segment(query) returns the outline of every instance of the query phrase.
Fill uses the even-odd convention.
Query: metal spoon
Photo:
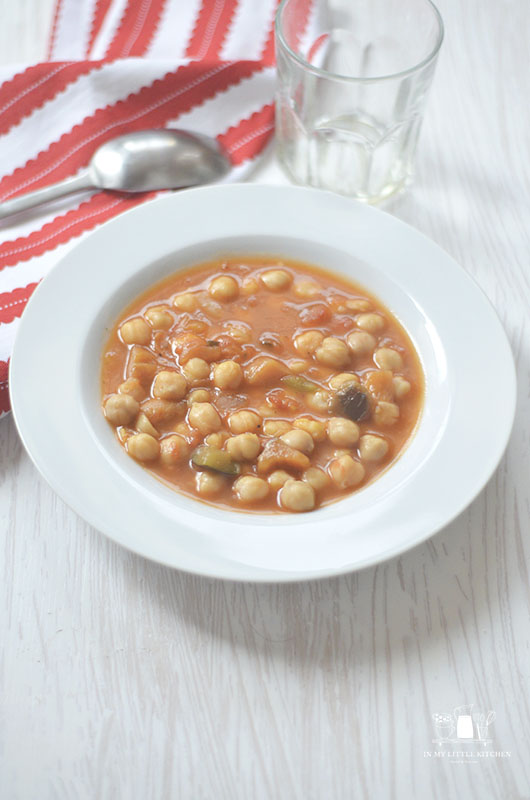
[[[162,129],[132,132],[107,141],[95,151],[87,168],[75,176],[0,204],[0,219],[71,193],[89,189],[101,189],[132,193],[166,189],[174,189],[214,182],[227,173],[231,164],[214,138],[181,130],[166,130]]]

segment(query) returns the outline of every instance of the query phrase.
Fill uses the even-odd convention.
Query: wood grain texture
[[[518,368],[519,402],[514,432],[499,470],[467,511],[429,542],[381,566],[338,579],[288,586],[257,586],[215,582],[174,572],[140,559],[110,543],[71,512],[40,479],[22,447],[10,418],[0,423],[1,635],[0,796],[6,800],[137,799],[221,800],[420,799],[522,800],[530,797],[530,600],[528,570],[530,552],[529,463],[530,308],[529,251],[530,122],[528,56],[530,5],[527,1],[439,0],[447,32],[420,145],[416,185],[390,209],[439,243],[469,271],[496,307],[511,340]],[[431,715],[468,703],[496,711],[492,748],[510,755],[465,764],[424,757],[434,736]],[[1,56],[4,61],[40,56],[51,2],[40,0],[1,1]],[[262,180],[277,180],[277,166],[263,168]],[[484,364],[494,381],[496,364]]]

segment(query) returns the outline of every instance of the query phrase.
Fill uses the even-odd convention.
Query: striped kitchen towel
[[[268,142],[273,130],[274,60],[274,16],[279,0],[57,0],[47,62],[29,66],[0,65],[0,202],[76,174],[87,164],[97,145],[124,132],[148,128],[179,127],[215,136],[229,153],[234,167],[230,179],[240,179]],[[106,220],[146,200],[153,194],[124,197],[103,192],[84,192],[0,222],[0,417],[9,410],[7,379],[9,358],[17,326],[26,302],[41,279],[76,242]],[[301,14],[300,27],[308,28],[308,15]]]

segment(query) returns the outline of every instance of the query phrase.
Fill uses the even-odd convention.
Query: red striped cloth
[[[127,131],[161,127],[179,127],[216,136],[228,151],[234,165],[229,180],[239,180],[262,150],[273,132],[274,55],[273,22],[279,0],[57,0],[46,63],[29,66],[0,66],[0,202],[76,174],[85,166],[99,143]],[[9,410],[7,384],[8,362],[19,319],[30,294],[53,265],[82,237],[106,220],[154,195],[125,197],[99,192],[78,194],[0,223],[0,416]],[[307,28],[309,13],[300,13],[301,30]],[[300,0],[301,9],[309,6],[309,0]]]

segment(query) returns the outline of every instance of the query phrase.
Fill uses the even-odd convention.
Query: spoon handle
[[[0,219],[4,218],[19,212],[61,197],[65,195],[85,189],[94,188],[92,178],[88,169],[73,177],[68,178],[62,181],[4,202],[0,204]]]

